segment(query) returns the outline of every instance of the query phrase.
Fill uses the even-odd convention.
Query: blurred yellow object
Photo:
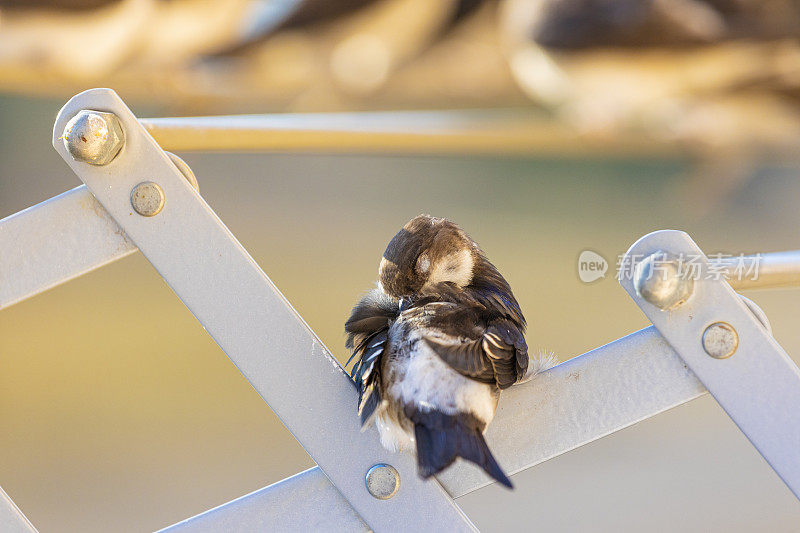
[[[481,142],[460,140],[461,146],[486,153],[580,151],[629,152],[633,149],[672,151],[676,145],[705,159],[733,153],[792,155],[800,139],[800,46],[796,35],[800,20],[788,4],[772,0],[761,6],[749,1],[727,12],[704,0],[663,0],[647,6],[613,0],[629,17],[588,27],[561,28],[556,7],[586,18],[606,4],[598,1],[575,3],[540,0],[339,0],[321,4],[316,0],[264,2],[257,0],[122,0],[91,9],[19,8],[23,1],[4,8],[0,20],[0,89],[63,97],[91,86],[112,86],[128,98],[168,106],[175,115],[277,110],[298,112],[428,108],[486,108],[533,107],[541,111],[530,124],[493,123],[488,129],[510,128]],[[349,140],[315,140],[327,150],[338,143],[388,151],[415,150],[414,143],[399,136],[357,140],[351,131]],[[296,147],[290,139],[264,141],[250,135],[229,141],[230,148]],[[637,15],[656,25],[651,32],[636,31]],[[541,29],[549,22],[562,33],[554,37]],[[441,150],[453,140],[431,144],[430,150]],[[199,146],[197,131],[191,133],[193,146]],[[553,39],[563,47],[542,45]]]
[[[108,72],[119,67],[134,55],[138,45],[138,37],[147,27],[155,10],[155,0],[121,0],[94,10],[71,12],[58,11],[50,9],[14,11],[4,10],[0,19],[0,82],[6,89],[31,90],[38,92],[42,90],[52,91],[54,87],[35,87],[45,79],[53,79],[60,83],[79,82]]]

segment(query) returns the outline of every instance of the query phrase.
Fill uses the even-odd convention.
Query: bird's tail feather
[[[483,436],[481,425],[470,415],[449,415],[436,411],[422,412],[416,411],[414,428],[417,450],[418,467],[421,477],[427,478],[438,473],[454,462],[458,456],[483,468],[489,476],[509,488],[514,487],[493,456]]]

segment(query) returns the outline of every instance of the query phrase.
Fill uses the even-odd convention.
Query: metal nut
[[[718,359],[724,359],[729,357],[734,354],[738,346],[738,335],[736,331],[730,324],[723,322],[716,322],[707,327],[702,336],[702,342],[704,350],[711,356]]]
[[[118,119],[114,114],[105,112],[86,110],[81,110],[67,123],[62,137],[65,147],[75,160],[99,166],[105,165],[111,162],[119,152],[124,144],[124,134]]]
[[[681,263],[678,259],[662,251],[658,251],[645,258],[636,265],[634,281],[637,293],[645,300],[663,310],[674,308],[685,302],[692,295],[694,288],[694,280],[687,276],[687,272],[682,272]]]
[[[162,209],[165,203],[165,196],[163,190],[158,184],[149,181],[140,183],[134,187],[131,193],[131,204],[135,211],[142,216],[151,217],[157,215]]]
[[[400,477],[398,471],[390,465],[384,464],[377,464],[370,468],[366,475],[366,486],[371,495],[378,499],[387,500],[394,496],[399,489],[400,483]]]

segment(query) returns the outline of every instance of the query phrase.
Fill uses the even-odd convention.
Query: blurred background
[[[423,212],[455,219],[476,239],[512,284],[530,324],[528,343],[566,360],[648,324],[610,274],[591,285],[578,280],[577,257],[590,248],[612,263],[640,236],[660,228],[687,230],[707,253],[752,253],[799,248],[800,0],[0,0],[0,219],[80,184],[49,145],[56,112],[71,95],[93,86],[113,87],[140,117],[254,113],[431,109],[482,110],[502,134],[504,117],[515,116],[511,151],[497,147],[471,154],[325,153],[180,153],[199,179],[201,193],[337,357],[346,360],[342,325],[356,299],[373,283],[384,245],[408,219]],[[136,254],[1,312],[0,324],[0,484],[42,532],[154,531],[312,466],[310,459],[142,256]],[[798,531],[800,505],[719,407],[706,396],[517,475],[514,493],[490,486],[457,500],[482,531]],[[799,301],[793,290],[748,292],[770,317],[777,340],[800,362]]]

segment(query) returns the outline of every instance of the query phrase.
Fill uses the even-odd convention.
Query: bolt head
[[[733,355],[738,347],[738,335],[736,331],[730,324],[723,322],[717,322],[707,327],[702,336],[702,341],[703,347],[707,354],[718,359],[724,359]]]
[[[100,111],[82,110],[67,123],[62,139],[66,148],[75,160],[99,166],[105,165],[111,162],[119,152],[124,144],[124,134],[118,119],[114,114]]]
[[[684,303],[692,295],[694,288],[694,281],[688,275],[687,269],[682,269],[680,260],[662,251],[658,251],[645,258],[636,265],[634,276],[635,287],[638,294],[648,302],[663,310],[672,309]]]
[[[151,217],[157,215],[163,208],[165,201],[165,196],[163,190],[158,184],[149,181],[140,183],[134,187],[131,193],[131,204],[135,211],[139,214],[146,217]]]
[[[370,468],[366,476],[366,486],[371,495],[377,499],[388,500],[396,494],[399,489],[400,483],[400,477],[398,471],[390,465],[384,464],[377,464]]]

